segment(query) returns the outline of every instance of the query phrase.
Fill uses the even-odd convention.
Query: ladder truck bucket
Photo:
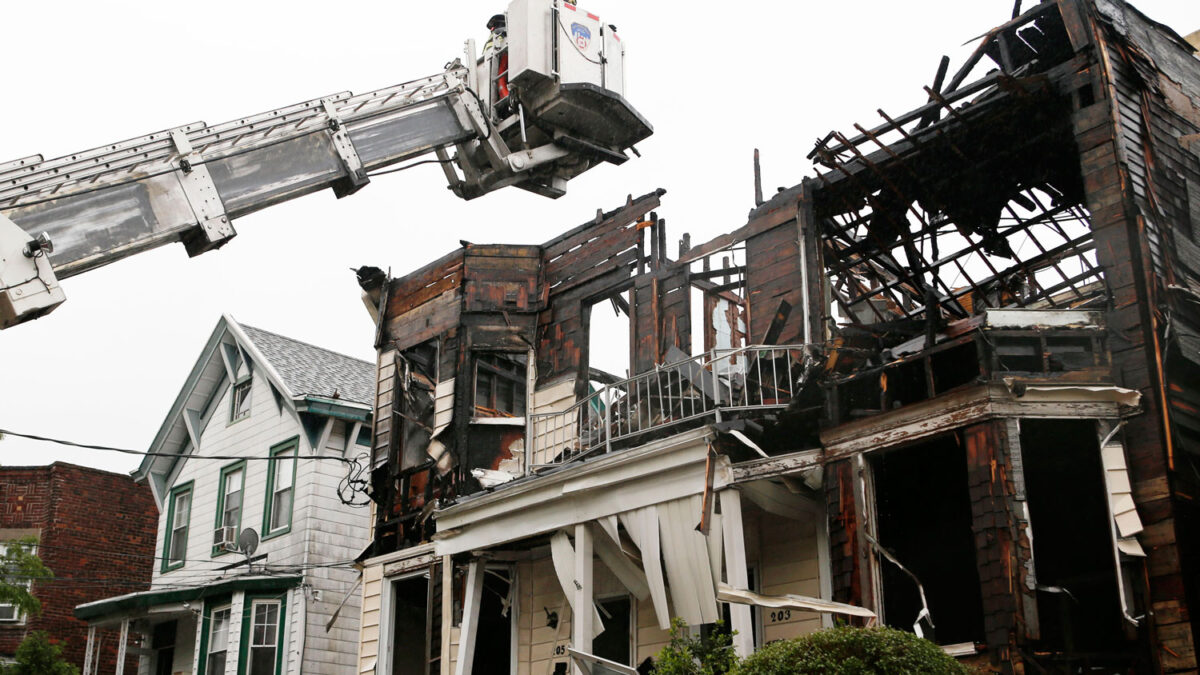
[[[500,30],[494,29],[481,59],[476,60],[468,46],[469,82],[498,132],[499,153],[510,147],[530,153],[532,148],[552,146],[563,151],[558,157],[520,168],[527,176],[510,184],[552,197],[562,196],[567,181],[601,162],[620,164],[629,158],[624,152],[653,133],[652,127],[625,98],[625,46],[613,25],[565,0],[514,0],[509,6]],[[487,175],[487,168],[481,164],[463,169]],[[479,196],[468,191],[462,197]],[[467,159],[482,157],[468,153]]]

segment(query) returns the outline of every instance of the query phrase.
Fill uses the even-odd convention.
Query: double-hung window
[[[225,672],[228,652],[231,611],[231,606],[225,606],[212,610],[208,637],[207,652],[205,656],[205,675],[219,675]]]
[[[248,675],[274,675],[278,664],[281,604],[279,600],[256,600],[251,603],[251,616]]]
[[[0,624],[14,623],[18,623],[23,620],[23,616],[19,608],[14,604],[4,602],[0,601]],[[16,578],[10,579],[5,578],[5,574],[14,570],[0,568],[0,582],[6,583],[12,586],[21,587],[27,590],[30,588],[31,583],[29,579]],[[8,552],[9,544],[5,542],[0,542],[0,559],[6,556]],[[30,553],[36,553],[36,549],[30,548]],[[15,546],[19,544],[12,544]]]
[[[218,497],[216,529],[214,536],[213,554],[217,554],[227,550],[226,545],[234,543],[240,530],[243,501],[245,470],[245,460],[221,469],[221,474]]]
[[[165,532],[163,572],[183,565],[186,558],[192,496],[192,483],[174,487],[169,494],[168,512]]]
[[[294,484],[296,468],[297,441],[292,440],[271,449],[267,484],[266,507],[263,529],[265,536],[280,534],[290,530],[294,497]]]

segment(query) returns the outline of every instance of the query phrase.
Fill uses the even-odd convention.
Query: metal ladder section
[[[462,96],[468,70],[455,61],[441,74],[359,95],[344,92],[213,126],[198,122],[50,160],[33,156],[0,164],[0,211],[34,238],[45,231],[55,246],[51,259],[57,278],[66,278],[144,250],[182,240],[191,256],[215,248],[234,236],[231,219],[330,186],[340,198],[366,185],[370,171],[479,136],[479,118],[473,96]]]

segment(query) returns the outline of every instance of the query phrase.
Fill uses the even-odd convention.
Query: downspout
[[[319,464],[313,462],[309,465],[313,468],[308,481],[308,495],[304,518],[304,542],[302,563],[303,567],[301,583],[302,599],[301,609],[302,619],[298,624],[301,631],[301,638],[299,648],[299,657],[296,671],[297,675],[303,675],[304,659],[306,655],[308,630],[308,605],[310,593],[309,578],[309,566],[311,558],[314,504],[316,479]],[[321,448],[310,448],[313,455],[321,455]],[[319,443],[328,437],[323,432],[319,437]],[[307,442],[307,433],[300,436]]]

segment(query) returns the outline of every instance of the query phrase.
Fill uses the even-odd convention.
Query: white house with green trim
[[[151,589],[78,606],[76,616],[89,622],[89,658],[97,641],[113,639],[140,657],[139,675],[330,675],[350,672],[356,664],[360,594],[351,592],[359,576],[352,563],[369,541],[369,509],[343,502],[365,502],[361,490],[354,499],[350,482],[357,477],[353,461],[369,452],[371,403],[375,393],[375,365],[239,323],[227,314],[219,321],[134,477],[151,485],[160,513]],[[245,546],[250,529],[257,535],[257,546]],[[96,673],[90,658],[85,661],[84,675]]]

